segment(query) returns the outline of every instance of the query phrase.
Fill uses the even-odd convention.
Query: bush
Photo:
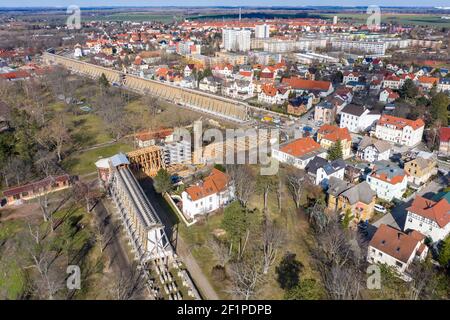
[[[216,281],[221,282],[219,281],[224,281],[226,278],[226,271],[224,266],[219,265],[215,265],[212,269],[211,275],[212,273],[212,278]]]

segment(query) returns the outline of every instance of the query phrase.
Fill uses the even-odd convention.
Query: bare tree
[[[72,189],[72,193],[73,197],[77,202],[81,201],[85,203],[86,210],[89,214],[93,209],[101,196],[100,192],[98,192],[92,188],[92,186],[87,183],[81,182],[82,181],[78,181],[73,185]]]
[[[133,265],[128,272],[121,270],[117,273],[114,276],[109,289],[109,292],[112,298],[116,300],[130,300],[139,299],[145,286],[145,282],[140,273],[137,266]]]
[[[49,136],[48,134],[49,141],[54,145],[56,153],[58,158],[58,162],[62,162],[62,148],[70,142],[71,138],[69,131],[62,115],[58,115],[56,118],[51,121],[48,130]]]
[[[274,224],[268,221],[264,221],[262,229],[262,242],[263,264],[263,274],[267,274],[270,268],[273,264],[277,258],[278,252],[284,242],[284,232]]]
[[[225,267],[231,259],[232,257],[232,253],[229,247],[225,244],[218,240],[214,238],[209,238],[207,242],[207,245],[216,258],[220,266]]]
[[[295,203],[297,210],[301,205],[301,201],[306,187],[310,182],[310,178],[304,170],[300,170],[292,168],[289,171],[286,176],[287,184],[288,188]]]
[[[338,215],[330,215],[324,228],[316,229],[314,234],[315,238],[315,246],[312,250],[312,254],[316,267],[320,274],[326,291],[330,299],[358,299],[360,296],[362,277],[361,267],[364,260],[364,255],[361,249],[360,243],[356,233],[342,228]]]
[[[253,259],[247,259],[232,264],[230,268],[231,278],[232,284],[230,290],[227,291],[240,299],[247,300],[254,298],[257,294],[260,286],[263,282],[263,275],[261,265]]]
[[[99,114],[105,123],[107,127],[109,132],[117,142],[127,131],[127,124],[125,120],[125,111],[124,109],[125,103],[121,97],[117,95],[111,95],[105,94],[100,96],[99,96],[96,103],[99,109]]]
[[[431,261],[427,261],[421,262],[416,261],[412,264],[411,264],[407,271],[409,276],[411,277],[411,281],[408,283],[409,287],[409,294],[411,300],[427,299],[433,299],[433,294],[438,284],[437,273],[434,266]]]
[[[236,197],[242,205],[243,207],[247,207],[248,202],[251,196],[254,194],[256,186],[255,178],[252,171],[250,167],[246,165],[227,165],[226,170],[228,174],[235,189],[235,193]]]
[[[44,243],[38,232],[34,231],[29,226],[29,229],[31,240],[26,246],[31,263],[27,268],[35,269],[39,275],[34,282],[34,291],[40,299],[45,299],[52,300],[56,298],[56,294],[64,287],[64,277],[54,264],[56,258],[56,254],[48,248],[48,244]]]

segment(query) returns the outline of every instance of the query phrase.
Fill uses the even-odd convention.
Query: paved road
[[[220,299],[201,269],[195,259],[192,255],[188,246],[179,235],[177,231],[177,222],[175,221],[172,213],[167,211],[167,207],[162,206],[160,201],[166,201],[161,199],[160,196],[154,191],[153,186],[149,178],[140,181],[144,191],[157,212],[162,222],[165,226],[167,236],[171,241],[176,252],[187,268],[195,284],[203,297],[208,300],[218,300]]]
[[[403,202],[397,205],[392,209],[390,213],[388,213],[384,216],[372,224],[374,226],[378,228],[380,224],[386,224],[391,226],[395,228],[403,230],[406,218],[407,212],[407,208],[412,204],[413,198],[407,202]],[[436,181],[431,181],[428,185],[418,192],[418,195],[424,196],[424,197],[428,198],[438,192],[443,188],[443,185],[439,183],[439,179],[438,181],[434,180]]]

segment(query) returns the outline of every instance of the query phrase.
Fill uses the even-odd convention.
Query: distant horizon
[[[132,0],[130,1],[118,0],[49,0],[40,2],[29,0],[3,0],[0,8],[15,8],[19,9],[34,8],[64,8],[73,5],[77,5],[81,7],[96,8],[152,8],[177,7],[181,8],[198,7],[241,7],[245,8],[260,7],[274,7],[278,8],[287,7],[291,8],[314,7],[326,7],[349,8],[366,7],[370,5],[377,5],[388,8],[406,8],[410,7],[427,8],[433,8],[440,7],[444,9],[450,10],[450,5],[448,0],[435,0],[424,5],[422,0],[398,0],[396,5],[392,5],[392,1],[388,0],[371,1],[363,0],[345,0],[338,3],[334,0],[312,0],[304,1],[300,6],[298,0],[279,0],[275,2],[274,0],[248,0],[244,6],[241,1],[235,0],[193,0],[189,1],[175,0],[166,0],[165,4],[157,3],[153,3],[157,1],[144,1]]]

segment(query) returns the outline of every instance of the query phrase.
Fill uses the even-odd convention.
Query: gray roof
[[[329,180],[328,185],[327,193],[336,197],[346,190],[352,187],[354,185],[349,182],[343,180],[332,176]]]
[[[373,198],[376,194],[376,192],[371,189],[369,185],[366,181],[365,181],[361,183],[348,189],[342,193],[342,196],[346,197],[351,205],[355,204],[357,202],[362,202],[366,204],[372,202]]]
[[[387,150],[391,149],[391,144],[386,141],[376,139],[368,136],[364,136],[360,142],[358,146],[358,150],[363,150],[368,147],[372,146],[377,149],[380,153],[384,152]]]
[[[375,161],[374,164],[374,168],[373,173],[375,173],[378,175],[386,175],[387,179],[391,179],[397,176],[402,176],[405,174],[403,169],[394,163],[386,160],[383,160],[379,161]]]
[[[327,151],[323,148],[321,147],[317,149],[316,149],[301,156],[297,157],[298,159],[305,160],[319,155]]]
[[[328,175],[332,174],[342,169],[345,169],[346,165],[346,164],[342,159],[339,159],[335,160],[330,163],[325,164],[323,167],[324,170],[327,174]]]
[[[130,164],[130,163],[126,155],[122,153],[119,153],[111,157],[110,158],[111,162],[114,167],[116,167],[120,165],[127,164],[127,165]]]
[[[310,174],[315,176],[318,169],[328,164],[328,161],[322,157],[316,156],[309,162],[305,168],[306,171]]]
[[[364,112],[366,109],[364,106],[352,104],[349,104],[342,109],[341,113],[345,113],[350,114],[357,116],[361,116]]]
[[[410,161],[415,161],[420,168],[422,169],[427,168],[430,164],[431,163],[435,161],[431,159],[427,159],[420,157],[418,157]]]

